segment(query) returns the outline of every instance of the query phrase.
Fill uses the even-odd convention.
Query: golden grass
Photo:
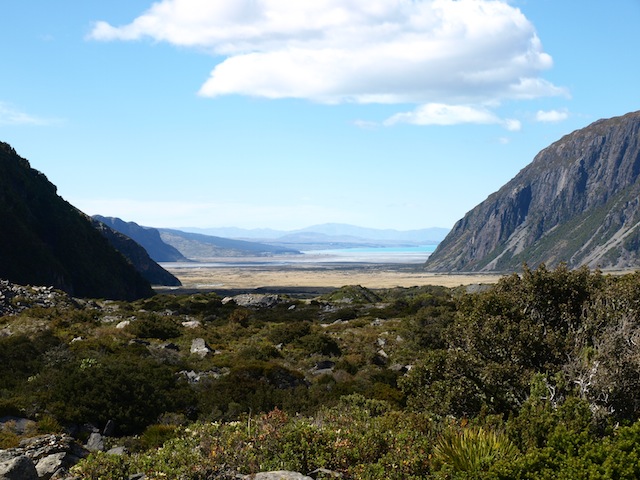
[[[231,266],[193,266],[187,267],[163,263],[164,268],[179,278],[185,288],[252,289],[263,287],[337,287],[348,285],[360,285],[371,289],[382,288],[405,287],[432,285],[439,285],[449,287],[482,283],[495,283],[503,275],[487,274],[444,274],[425,272],[416,267],[378,264],[374,265],[333,266],[321,265],[289,265],[285,266],[263,265]]]

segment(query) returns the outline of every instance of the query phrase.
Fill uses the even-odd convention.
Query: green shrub
[[[163,316],[151,314],[147,314],[139,317],[133,321],[126,327],[126,331],[139,338],[151,338],[155,339],[166,340],[178,337],[181,333],[181,328],[173,317]]]
[[[157,448],[161,446],[169,440],[178,436],[178,426],[172,425],[154,424],[147,427],[139,438],[139,446],[141,450],[147,450]]]
[[[274,325],[269,331],[268,338],[275,344],[281,344],[286,345],[294,341],[311,333],[311,322],[300,322],[298,323],[291,323]]]
[[[326,334],[318,333],[312,333],[299,338],[295,343],[296,345],[310,355],[317,354],[327,356],[341,356],[341,350],[337,342]]]

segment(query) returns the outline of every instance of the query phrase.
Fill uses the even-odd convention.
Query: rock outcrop
[[[126,260],[92,225],[88,217],[57,195],[56,188],[43,174],[32,168],[27,160],[19,156],[10,145],[0,142],[0,253],[0,277],[19,284],[52,286],[65,291],[77,297],[86,297],[130,300],[154,295],[150,285]]]
[[[55,290],[51,287],[47,287],[33,286],[35,287],[17,285],[5,280],[0,280],[0,316],[11,315],[19,313],[28,308],[38,307],[47,308],[57,306],[73,304],[73,299],[63,292]]]
[[[18,447],[0,451],[0,480],[48,480],[54,478],[65,478],[69,468],[88,455],[89,451],[80,445],[71,436],[50,434],[24,439]]]
[[[571,268],[586,265],[592,268],[635,268],[640,266],[640,140],[640,111],[618,117],[598,121],[559,140],[540,152],[533,161],[504,186],[464,216],[428,259],[426,269],[432,271],[512,271],[520,269],[524,262],[533,267],[541,263],[551,266],[564,262]]]

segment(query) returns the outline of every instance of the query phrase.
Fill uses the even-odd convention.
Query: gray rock
[[[197,328],[201,326],[201,322],[197,320],[192,320],[188,321],[182,322],[182,326],[186,328],[193,329]]]
[[[32,460],[25,455],[21,455],[6,462],[0,463],[0,480],[39,480],[38,472]]]
[[[105,453],[112,455],[124,455],[126,452],[126,448],[123,446],[116,446],[118,447],[114,447],[106,451],[108,452]]]
[[[69,454],[65,452],[59,452],[42,458],[37,463],[35,467],[39,478],[46,480],[50,479],[55,474],[59,471],[64,469],[75,462],[69,458]]]
[[[205,340],[201,338],[197,338],[192,340],[191,349],[190,347],[190,352],[203,358],[209,354],[211,350],[206,344]]]
[[[101,434],[93,431],[90,435],[85,446],[86,449],[92,452],[99,451],[104,451],[104,443],[103,438]]]
[[[0,451],[0,463],[3,469],[12,472],[19,467],[21,473],[14,477],[0,475],[0,480],[15,478],[25,479],[38,478],[45,480],[62,477],[68,468],[84,457],[88,455],[88,451],[79,445],[69,435],[56,435],[52,434],[29,438],[21,441],[18,447],[6,450]],[[26,457],[35,471],[35,477],[28,476],[31,470],[23,460],[17,460],[21,457]]]
[[[302,474],[297,472],[287,471],[274,471],[270,472],[263,472],[243,477],[248,480],[313,480],[313,478]]]
[[[232,301],[236,303],[237,305],[247,307],[270,307],[274,306],[280,302],[280,296],[273,294],[242,294],[231,297],[225,297],[222,301],[223,305]]]

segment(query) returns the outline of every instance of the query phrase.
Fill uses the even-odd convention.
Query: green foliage
[[[173,317],[150,314],[140,315],[140,316],[126,327],[126,331],[139,338],[152,338],[164,340],[178,337],[181,333],[181,329]]]
[[[45,368],[36,378],[27,384],[27,392],[34,401],[39,410],[47,412],[62,424],[75,424],[92,423],[96,425],[104,425],[108,420],[112,420],[118,425],[119,433],[125,434],[140,431],[146,426],[155,422],[162,413],[170,411],[179,411],[193,403],[193,397],[187,385],[175,381],[175,376],[171,368],[156,363],[153,359],[146,357],[131,357],[123,354],[119,356],[105,356],[97,358],[84,358],[75,360],[60,367]]]
[[[370,289],[357,285],[348,285],[340,288],[329,294],[320,297],[321,300],[338,303],[371,304],[381,301],[381,297]]]
[[[337,356],[341,355],[341,350],[337,342],[332,338],[325,334],[317,333],[311,333],[300,338],[295,342],[298,347],[305,351],[308,355],[317,354],[327,356]]]
[[[268,337],[274,344],[281,344],[285,345],[294,341],[311,333],[311,322],[298,322],[300,323],[286,324],[277,324],[273,326],[269,332]]]
[[[444,464],[451,471],[455,473],[463,473],[474,476],[488,470],[495,463],[501,461],[513,461],[519,454],[518,449],[504,434],[478,427],[463,427],[462,429],[454,428],[446,431],[437,441],[433,450],[433,462],[437,469]]]
[[[178,436],[178,427],[174,425],[155,424],[147,427],[141,435],[139,436],[138,445],[141,450],[148,450],[160,447],[169,440]]]
[[[637,478],[640,407],[640,362],[637,347],[640,337],[640,273],[613,277],[583,269],[572,271],[563,266],[550,270],[542,266],[507,278],[476,293],[433,287],[380,290],[373,296],[358,288],[343,288],[335,299],[284,303],[271,308],[249,308],[223,303],[214,294],[162,295],[132,303],[102,303],[29,310],[17,316],[2,318],[4,330],[16,333],[0,338],[0,414],[26,416],[36,420],[39,431],[56,431],[74,424],[116,422],[120,433],[138,437],[122,441],[135,453],[116,458],[101,454],[91,456],[77,468],[81,478],[125,478],[140,472],[151,478],[213,479],[271,469],[307,471],[322,467],[341,473],[345,479],[456,479]],[[201,336],[216,351],[202,357],[190,354],[191,341]],[[197,319],[202,323],[195,329],[183,328],[181,322]],[[338,315],[354,317],[349,322],[326,322]],[[122,319],[132,320],[128,328],[115,328]],[[2,442],[13,446],[17,437],[9,435]]]
[[[48,331],[37,333],[31,337],[21,334],[5,337],[0,337],[0,390],[5,389],[13,389],[19,384],[23,383],[27,378],[37,373],[43,364],[45,353],[59,345],[59,340]]]

